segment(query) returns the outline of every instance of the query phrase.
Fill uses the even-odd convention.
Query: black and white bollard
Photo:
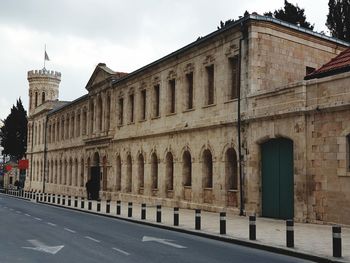
[[[51,193],[49,193],[48,196],[48,203],[51,203]]]
[[[141,219],[144,220],[146,219],[146,204],[142,203],[144,204],[141,204]]]
[[[128,205],[128,217],[132,217],[132,202],[129,202]]]
[[[339,226],[334,226],[332,227],[333,243],[333,257],[338,257],[338,258],[342,257],[342,248],[341,231],[341,227]]]
[[[43,193],[40,193],[40,202],[44,201],[43,200]]]
[[[174,207],[174,226],[179,226],[179,209],[178,207]]]
[[[90,199],[88,202],[88,210],[92,210],[92,202]]]
[[[116,206],[116,214],[119,215],[121,214],[121,202],[122,201],[118,200]]]
[[[101,210],[101,202],[99,199],[97,202],[97,212],[100,212]]]
[[[249,216],[249,239],[252,240],[256,240],[256,217],[254,214],[253,216]]]
[[[71,196],[68,196],[68,205],[70,208],[71,204]]]
[[[85,203],[84,197],[82,197],[81,200],[81,209],[84,209]]]
[[[47,202],[47,193],[44,193],[44,202]]]
[[[78,206],[78,198],[76,195],[74,198],[74,207],[77,208]]]
[[[61,195],[58,195],[57,200],[57,204],[60,204],[61,202]]]
[[[291,218],[290,220],[286,220],[286,246],[290,248],[293,248],[294,246],[294,222]]]
[[[224,212],[220,212],[220,234],[226,234],[226,213]]]
[[[200,230],[201,228],[201,210],[199,209],[195,209],[195,230]]]
[[[156,208],[156,221],[157,223],[161,223],[161,205],[157,205]]]
[[[65,205],[66,197],[64,194],[62,197],[62,205],[64,206]]]
[[[54,193],[52,196],[52,202],[54,205],[56,201],[56,197]]]
[[[106,213],[109,214],[110,212],[110,201],[112,200],[107,200],[106,203]]]

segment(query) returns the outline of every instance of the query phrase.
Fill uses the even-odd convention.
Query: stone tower
[[[47,70],[45,68],[41,70],[36,70],[28,71],[28,74],[27,78],[29,83],[29,116],[31,116],[33,112],[36,108],[42,104],[47,101],[53,101],[58,100],[59,92],[59,84],[61,80],[61,73],[59,72]]]

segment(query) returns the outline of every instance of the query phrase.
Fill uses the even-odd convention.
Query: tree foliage
[[[13,105],[10,113],[4,121],[3,119],[3,125],[0,129],[1,146],[4,148],[3,153],[17,160],[21,159],[25,155],[26,151],[27,137],[27,115],[25,110],[22,104],[21,99],[18,99],[16,105],[17,106]]]
[[[338,38],[342,40],[349,41],[350,43],[350,0],[329,0],[328,7],[329,5],[329,12],[327,16],[327,20],[326,25],[330,31],[331,35]]]
[[[224,22],[221,19],[220,24],[221,25],[217,26],[217,29],[221,29],[235,22],[237,20],[233,19],[229,19]],[[246,10],[244,14],[244,16],[250,15],[248,14],[250,13]],[[238,17],[241,18],[241,17],[242,16]]]
[[[310,24],[310,23],[306,21],[306,16],[304,13],[304,9],[298,7],[298,5],[295,6],[286,0],[284,2],[284,8],[279,9],[272,12],[270,11],[263,14],[266,16],[272,17],[297,25],[299,25],[304,28],[308,29],[313,30],[314,26]]]

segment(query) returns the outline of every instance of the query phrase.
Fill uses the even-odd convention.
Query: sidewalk
[[[166,207],[161,207],[161,223],[156,223],[156,206],[148,206],[146,209],[146,220],[141,220],[141,204],[133,204],[132,209],[132,217],[128,217],[128,203],[121,201],[121,214],[117,216],[117,205],[115,201],[110,202],[110,213],[106,213],[106,201],[101,201],[101,211],[97,213],[97,201],[91,201],[92,209],[88,211],[88,201],[84,199],[84,209],[81,208],[81,198],[78,198],[77,208],[75,206],[75,199],[72,198],[70,208],[95,213],[152,224],[172,228],[178,231],[190,232],[193,234],[209,235],[217,239],[229,239],[233,241],[241,241],[247,245],[256,245],[267,246],[278,250],[282,253],[289,251],[320,257],[329,262],[350,262],[350,228],[342,227],[342,258],[336,258],[332,257],[332,227],[329,225],[322,225],[299,223],[294,223],[294,240],[295,248],[286,248],[286,230],[285,221],[256,217],[256,241],[249,241],[249,224],[248,217],[242,217],[231,214],[226,214],[226,235],[219,235],[219,213],[205,212],[201,211],[201,230],[195,230],[195,211],[187,209],[179,209],[179,226],[174,228],[174,208]],[[57,204],[57,195],[56,195],[54,204],[51,196],[50,203],[48,203],[48,196],[45,203],[43,196],[41,201],[44,203],[62,206],[62,196],[59,204]],[[66,195],[64,207],[68,207],[68,198]]]

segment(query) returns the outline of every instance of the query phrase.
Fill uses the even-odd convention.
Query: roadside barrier
[[[132,217],[132,207],[133,203],[131,202],[129,202],[128,205],[128,217]]]
[[[226,213],[224,212],[220,212],[220,234],[226,234]]]
[[[199,209],[195,209],[195,230],[200,230],[201,228],[201,210]]]
[[[157,223],[161,223],[162,217],[161,219],[162,215],[161,210],[161,205],[157,205],[156,208],[156,221]]]
[[[291,218],[291,220],[286,220],[286,246],[290,248],[294,247],[294,222]]]
[[[249,216],[249,239],[252,240],[256,240],[256,217],[254,214],[253,216]]]
[[[173,219],[174,223],[174,226],[179,226],[179,209],[178,207],[174,207],[174,221]]]
[[[121,202],[122,201],[118,200],[116,206],[116,214],[119,215],[121,214]]]
[[[337,257],[338,258],[342,257],[342,248],[341,231],[341,227],[337,225],[332,227],[333,247],[333,257]]]
[[[142,203],[144,204],[141,204],[141,219],[144,220],[146,219],[146,204]]]

